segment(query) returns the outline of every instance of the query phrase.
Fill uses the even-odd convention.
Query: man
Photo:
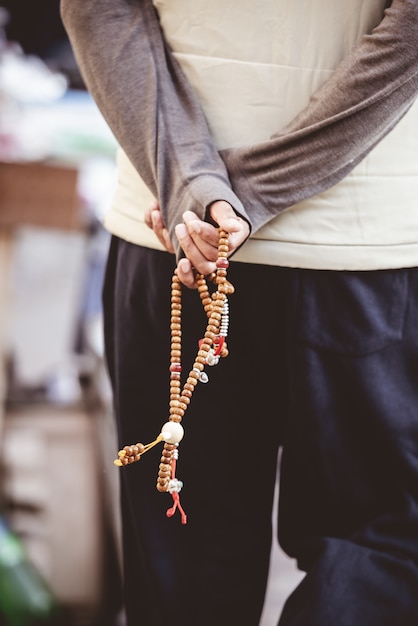
[[[418,251],[417,172],[418,5],[412,1],[352,0],[346,3],[275,0],[232,2],[140,1],[62,0],[62,15],[88,86],[123,148],[119,155],[119,188],[105,223],[113,235],[104,295],[107,358],[113,385],[121,444],[152,440],[166,419],[170,322],[169,293],[175,258],[164,249],[176,250],[178,276],[187,286],[194,286],[195,270],[207,274],[215,268],[219,225],[230,233],[231,264],[228,273],[236,291],[231,297],[230,355],[211,371],[209,385],[198,385],[183,421],[186,434],[180,448],[179,468],[189,520],[187,527],[165,519],[166,496],[151,492],[156,470],[151,458],[121,470],[127,624],[257,625],[262,607],[269,564],[272,499],[278,446],[283,446],[279,532],[280,543],[308,574],[289,599],[280,620],[280,626],[385,626],[417,624],[418,493],[417,344],[415,333]],[[182,359],[192,364],[206,315],[199,317],[199,299],[194,291],[182,290]]]

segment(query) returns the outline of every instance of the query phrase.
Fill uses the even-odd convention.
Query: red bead
[[[182,370],[181,364],[177,363],[172,363],[169,368],[171,372],[181,372]]]
[[[217,268],[226,269],[229,267],[229,262],[227,258],[219,257],[216,262],[216,266]]]

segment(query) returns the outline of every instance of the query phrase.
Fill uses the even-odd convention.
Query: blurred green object
[[[0,612],[7,626],[37,626],[50,624],[55,614],[57,608],[51,592],[35,568],[27,558],[25,550],[20,541],[0,516]]]

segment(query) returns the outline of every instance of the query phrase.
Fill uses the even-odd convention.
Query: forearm
[[[364,36],[354,50],[338,67],[332,76],[314,96],[307,107],[289,125],[263,144],[222,152],[235,190],[245,201],[255,230],[287,208],[307,198],[324,191],[345,177],[400,120],[417,97],[418,91],[418,3],[414,0],[394,0],[379,26],[369,35]]]
[[[175,241],[174,229],[185,210],[193,210],[203,218],[210,202],[221,199],[228,201],[236,211],[245,217],[245,211],[231,188],[225,166],[214,145],[201,108],[185,77],[165,44],[154,8],[150,0],[61,0],[61,9],[63,21],[68,33],[81,71],[87,86],[120,144],[144,181],[158,200],[171,237]]]

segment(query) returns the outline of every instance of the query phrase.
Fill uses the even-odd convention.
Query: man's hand
[[[196,288],[194,270],[206,275],[216,270],[216,264],[219,232],[217,227],[200,219],[195,213],[188,211],[183,214],[184,223],[177,225],[175,231],[186,258],[182,258],[178,264],[178,275],[182,283],[191,288]],[[230,204],[224,201],[217,201],[212,204],[210,208],[211,219],[222,228],[229,233],[229,250],[231,255],[247,238],[250,231],[248,223],[236,215]],[[174,253],[174,249],[163,221],[159,204],[155,200],[145,212],[145,223],[153,230],[162,244],[169,252]]]
[[[208,274],[216,270],[217,249],[219,236],[218,228],[209,223],[202,220],[190,210],[183,214],[184,223],[177,225],[175,231],[186,258],[181,259],[178,264],[178,276],[185,285],[192,288],[196,286],[193,268],[203,274]],[[230,254],[236,250],[248,237],[250,231],[248,223],[237,215],[230,204],[224,201],[217,201],[210,206],[210,215],[213,221],[229,233],[229,246]]]

